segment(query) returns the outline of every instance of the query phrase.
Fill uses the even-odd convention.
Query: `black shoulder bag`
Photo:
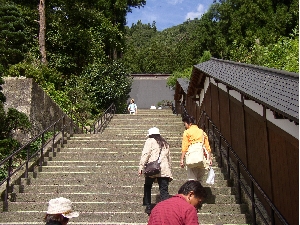
[[[146,163],[144,167],[144,172],[145,176],[151,176],[159,174],[161,170],[160,164],[159,160],[162,149],[161,147],[160,150],[159,154],[158,159],[152,162]]]

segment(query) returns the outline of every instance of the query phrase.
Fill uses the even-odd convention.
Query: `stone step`
[[[67,193],[83,192],[81,193],[92,192],[97,193],[104,192],[101,190],[106,190],[107,193],[122,194],[126,195],[137,194],[141,194],[143,189],[143,184],[139,185],[130,186],[110,185],[103,185],[99,184],[91,185],[79,185],[81,184],[75,185],[51,185],[53,184],[46,185],[42,185],[36,184],[38,185],[14,185],[14,193],[51,193],[53,192],[62,194]],[[209,187],[205,187],[207,194],[214,195],[219,195],[217,194],[226,195],[232,195],[236,194],[235,188],[231,187],[216,187],[213,186]],[[172,181],[169,186],[169,194],[176,194],[178,191],[178,187],[172,184]],[[152,193],[159,193],[159,189],[157,184],[154,184],[152,188]],[[202,185],[205,186],[205,183]]]
[[[96,166],[109,167],[113,164],[117,167],[126,167],[131,168],[129,167],[137,168],[139,164],[139,159],[131,160],[122,160],[118,159],[120,160],[109,161],[111,160],[104,160],[99,163],[99,161],[98,160],[86,161],[81,160],[77,161],[73,160],[65,161],[58,160],[52,161],[46,161],[43,166],[54,167],[60,167],[58,166],[65,167],[85,167],[87,168]],[[186,171],[185,170],[185,169],[180,168],[179,165],[180,161],[178,156],[178,158],[172,157],[172,169],[173,171],[178,169]],[[215,173],[218,172],[220,173],[221,169],[215,165],[217,165],[215,162],[212,167],[213,168]]]
[[[74,202],[73,200],[72,206],[78,211],[89,211],[93,212],[95,209],[99,212],[103,212],[108,210],[116,212],[122,212],[126,208],[128,212],[144,212],[144,208],[141,202],[124,202],[120,201],[116,202],[105,202],[101,201],[97,202]],[[199,212],[204,213],[227,213],[238,214],[246,212],[246,205],[234,204],[209,204],[203,203]],[[47,209],[48,200],[45,198],[49,197],[46,194],[44,201],[37,201],[33,204],[28,204],[28,202],[9,202],[9,212],[26,211],[37,211],[42,210],[46,211]],[[122,207],[119,206],[122,205]]]
[[[69,141],[76,140],[91,140],[112,139],[112,137],[116,138],[120,138],[117,140],[127,140],[129,139],[137,141],[143,141],[145,142],[147,138],[147,133],[134,133],[132,132],[128,133],[125,135],[121,133],[113,133],[105,132],[107,133],[99,134],[89,134],[89,136],[74,136],[70,137]],[[168,133],[164,135],[161,136],[163,136],[165,140],[173,139],[174,140],[180,140],[181,142],[181,135],[180,138],[177,136],[177,132],[175,136],[174,134],[176,133]]]
[[[139,159],[141,154],[141,150],[140,152],[123,152],[121,155],[117,152],[112,151],[104,153],[100,152],[91,152],[85,153],[79,152],[73,151],[75,152],[63,152],[56,154],[49,153],[49,158],[44,160],[49,161],[54,161],[52,160],[59,161],[73,161],[71,160],[78,161],[85,161],[98,160],[99,162],[109,160],[119,160],[121,159],[126,160]],[[178,153],[171,154],[172,159],[174,156],[174,160],[178,158],[179,160],[180,154]],[[54,154],[54,157],[50,156]],[[177,155],[178,157],[175,156]]]
[[[127,174],[136,175],[139,167],[137,163],[136,165],[120,166],[115,165],[113,170],[112,171],[111,165],[105,165],[91,166],[93,167],[87,166],[47,166],[39,167],[34,171],[37,172],[43,172],[38,174],[46,173],[50,173],[51,174],[56,173],[63,174],[67,173],[71,173],[75,174],[78,173],[82,174],[83,173],[87,174],[88,173],[92,173],[96,175],[105,175],[105,173],[109,173],[110,175],[115,177],[122,176],[127,176],[124,174]],[[187,174],[186,170],[181,168],[178,166],[173,166],[172,169],[172,173],[174,177],[181,177],[186,175]],[[219,168],[214,170],[215,174],[215,180],[226,179],[226,178],[223,173],[222,174]]]
[[[81,193],[83,192],[77,193],[64,193],[63,195],[60,193],[12,193],[11,196],[10,201],[15,202],[38,202],[52,199],[60,196],[67,198],[72,199],[73,202],[101,202],[105,203],[110,202],[130,202],[138,204],[142,202],[143,197],[142,193],[128,195],[120,194],[109,193],[108,194],[106,190],[102,193],[95,193],[91,192]],[[211,204],[236,204],[238,199],[233,195],[224,195],[218,194],[220,195],[209,195],[204,201],[204,203]],[[155,198],[154,197],[153,202],[158,204],[159,200],[154,201]]]
[[[71,218],[72,223],[77,225],[82,224],[103,224],[134,223],[134,224],[147,223],[149,217],[143,212],[116,212],[112,211],[102,212],[94,211],[92,212],[80,212],[80,216],[76,218]],[[209,213],[201,213],[201,210],[198,214],[199,223],[204,224],[214,224],[218,223],[227,224],[249,224],[249,223],[245,214],[219,213],[207,214]],[[24,211],[3,213],[1,215],[1,221],[11,221],[11,217],[16,222],[21,222],[24,224],[30,224],[33,222],[41,222],[45,214],[46,211],[40,210],[38,211],[32,211],[28,212]]]
[[[69,175],[68,178],[64,175],[59,174],[51,176],[49,175],[42,178],[38,175],[38,178],[22,178],[22,184],[35,185],[39,184],[48,185],[80,185],[84,184],[93,185],[98,185],[100,184],[110,186],[114,184],[120,186],[140,186],[144,184],[144,176],[138,177],[123,178],[119,180],[113,177],[108,176],[99,180],[99,176],[94,177],[84,176],[79,176],[77,177]],[[227,180],[216,180],[214,185],[209,185],[204,182],[200,182],[205,186],[220,187],[225,187],[232,186],[232,182]],[[170,186],[173,185],[178,188],[186,181],[186,177],[182,177],[178,178],[174,178],[170,184]]]
[[[67,144],[64,145],[64,147],[72,146],[76,145],[80,146],[84,145],[86,146],[95,145],[95,144],[99,146],[99,145],[103,146],[122,145],[120,144],[127,145],[136,145],[136,144],[140,145],[144,145],[145,141],[146,141],[145,139],[137,140],[129,140],[131,139],[125,140],[126,139],[118,140],[101,139],[95,140],[82,140],[70,139]],[[170,144],[168,145],[172,145],[176,144],[177,145],[182,143],[177,140],[180,138],[167,138],[169,139],[164,139]]]
[[[77,144],[73,143],[75,144],[66,144],[62,147],[59,149],[64,149],[62,148],[69,149],[75,149],[73,148],[82,149],[88,149],[86,148],[94,149],[113,150],[118,152],[121,153],[123,152],[123,149],[127,151],[133,150],[137,150],[141,153],[143,149],[144,145],[144,143],[137,143],[133,144],[131,143],[127,143],[103,144],[105,143],[100,144],[96,143],[92,143],[88,145],[84,144]],[[175,142],[173,143],[169,143],[170,145],[170,152],[181,152],[181,143],[177,143]]]
[[[36,177],[40,179],[47,178],[55,176],[61,176],[65,178],[65,179],[74,178],[80,178],[82,175],[86,178],[96,178],[96,177],[102,181],[113,178],[116,179],[124,179],[135,180],[138,175],[137,174],[138,169],[128,171],[125,173],[120,173],[119,170],[111,171],[100,170],[98,171],[92,171],[92,168],[89,172],[84,170],[80,171],[64,171],[54,172],[56,171],[50,172],[31,172],[29,173],[29,177],[35,178]],[[174,173],[173,177],[174,179],[184,177],[186,176],[186,172],[182,170],[182,172],[181,173],[180,170],[176,173]],[[221,182],[226,179],[224,179],[224,176],[225,175],[216,173],[215,182]],[[204,178],[206,179],[206,175]]]
[[[75,146],[77,145],[70,147],[57,148],[54,150],[54,154],[52,154],[51,150],[46,154],[58,155],[62,155],[62,153],[73,153],[71,152],[78,154],[86,154],[94,152],[97,153],[105,153],[112,154],[123,153],[140,154],[142,153],[143,147],[142,145],[140,146],[120,145],[111,147],[91,146]],[[174,155],[180,154],[181,156],[181,149],[180,147],[176,147],[170,146],[170,151],[171,155],[176,154]]]
[[[178,122],[183,123],[181,119],[181,117],[177,117],[165,115],[164,117],[158,116],[160,117],[153,116],[149,117],[145,117],[137,116],[139,117],[127,116],[121,116],[117,115],[116,117],[115,115],[109,124],[115,123],[115,121],[120,121],[129,124],[127,123],[132,124],[131,122],[140,123],[145,122],[143,121],[155,122],[159,121],[161,123],[174,122]]]

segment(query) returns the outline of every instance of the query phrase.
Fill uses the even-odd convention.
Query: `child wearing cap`
[[[70,218],[78,217],[80,213],[72,211],[72,202],[68,199],[62,197],[58,197],[60,198],[51,199],[48,204],[48,208],[47,213],[44,219],[46,223],[46,225],[65,225],[68,223]]]
[[[151,191],[153,183],[156,182],[158,183],[160,192],[160,197],[161,201],[169,198],[168,186],[170,181],[172,181],[171,162],[171,158],[170,154],[169,145],[165,140],[160,134],[159,129],[155,127],[153,127],[148,130],[148,138],[145,143],[140,160],[138,174],[142,175],[145,164],[151,162],[156,161],[159,157],[160,161],[161,172],[159,174],[148,177],[149,176],[145,176],[144,191],[143,205],[147,205],[145,211],[149,216],[151,212]]]

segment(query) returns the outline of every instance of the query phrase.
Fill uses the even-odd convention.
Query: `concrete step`
[[[64,174],[59,174],[51,176],[49,175],[41,178],[38,174],[38,178],[22,178],[22,184],[33,185],[41,184],[46,185],[87,185],[85,184],[92,185],[98,185],[100,184],[110,186],[114,184],[121,186],[139,186],[144,185],[144,177],[136,177],[138,176],[127,178],[123,178],[119,180],[114,177],[110,177],[109,174],[104,178],[99,178],[99,176],[71,176],[70,173],[68,177]],[[225,187],[232,186],[232,182],[225,180],[216,180],[214,185],[208,185],[204,182],[201,183],[205,186],[220,187]],[[173,185],[178,188],[186,181],[186,177],[181,177],[177,178],[174,178],[170,184],[170,186]]]
[[[93,212],[95,209],[99,212],[103,212],[108,210],[116,212],[123,212],[124,208],[126,208],[128,212],[144,212],[144,208],[141,202],[124,202],[120,201],[114,202],[105,202],[101,201],[97,202],[89,202],[73,202],[72,205],[77,211],[89,211]],[[208,204],[204,203],[201,208],[199,212],[204,213],[226,213],[239,214],[246,211],[246,205],[234,204]],[[34,204],[28,204],[28,202],[9,202],[9,212],[28,211],[37,211],[42,210],[47,211],[47,199],[44,199],[44,201],[38,202],[34,202]],[[156,204],[155,201],[153,201],[153,204]],[[48,197],[47,195],[44,197]]]
[[[109,223],[107,224],[130,223],[147,223],[149,217],[143,212],[118,212],[110,211],[102,212],[95,211],[91,212],[80,212],[80,216],[76,218],[73,218],[69,221],[72,221],[72,224],[102,224]],[[214,224],[218,223],[227,224],[249,224],[247,218],[245,214],[219,213],[208,214],[199,212],[198,215],[199,222],[202,224]],[[1,221],[10,221],[13,217],[15,222],[23,222],[23,224],[30,224],[33,222],[41,222],[46,211],[40,210],[38,211],[32,211],[28,212],[24,211],[16,212],[1,213]],[[28,223],[24,222],[26,221],[31,221]]]
[[[72,147],[56,149],[53,155],[49,150],[48,156],[52,156],[54,155],[57,156],[62,154],[60,153],[69,153],[80,154],[84,154],[100,153],[100,152],[105,153],[113,152],[122,153],[131,153],[140,154],[139,156],[141,155],[143,148],[139,147],[124,146],[120,146],[111,148],[103,147],[96,146],[96,147],[91,146],[83,147]],[[177,157],[177,155],[181,155],[181,148],[177,148],[173,147],[175,148],[170,148],[170,152],[172,156],[173,155]]]
[[[73,139],[73,140],[68,141],[68,143],[64,145],[65,148],[76,145],[77,146],[82,146],[82,145],[86,146],[95,145],[99,146],[99,145],[107,147],[109,146],[118,145],[141,145],[143,146],[146,140],[147,139],[135,140],[129,140],[131,139],[125,140],[126,139],[118,140],[101,139],[97,140],[77,140]],[[171,146],[180,144],[182,143],[177,140],[180,138],[167,138],[169,139],[165,139]]]
[[[89,161],[94,160],[92,161],[98,160],[99,162],[109,160],[118,160],[122,159],[126,161],[129,160],[135,159],[139,159],[141,154],[141,150],[140,152],[125,152],[121,154],[120,154],[116,151],[111,151],[103,153],[101,152],[89,152],[87,153],[77,152],[73,151],[75,152],[64,152],[56,154],[49,153],[49,158],[44,160],[49,161],[54,161],[52,160],[59,161]],[[172,159],[174,156],[174,160],[179,159],[180,155],[179,153],[172,153],[171,155]],[[54,157],[50,156],[54,154]]]
[[[56,198],[60,196],[67,198],[72,199],[73,202],[101,202],[105,203],[110,202],[119,202],[121,203],[126,202],[130,202],[138,204],[142,202],[143,197],[142,193],[128,195],[108,193],[106,189],[102,192],[98,193],[89,192],[83,193],[84,192],[76,193],[64,193],[63,195],[60,193],[12,193],[11,196],[10,201],[15,202],[39,202]],[[218,194],[220,195],[209,195],[204,201],[204,203],[209,204],[236,204],[237,200],[235,196],[231,195],[224,195]],[[156,201],[152,198],[153,203],[157,203],[159,202],[158,198]],[[157,195],[160,193],[158,191]]]
[[[116,170],[117,171],[97,171],[99,172],[91,171],[86,171],[82,170],[84,171],[74,171],[46,172],[37,172],[39,173],[33,172],[29,173],[29,177],[38,178],[40,179],[53,177],[56,176],[61,176],[65,178],[66,179],[73,178],[78,179],[83,176],[86,178],[94,178],[98,177],[99,180],[101,177],[101,181],[105,181],[111,179],[111,178],[124,180],[125,179],[131,180],[133,181],[137,179],[137,170],[131,170],[124,174],[125,173],[120,173]],[[221,174],[220,175],[216,174],[215,180],[216,184],[225,180],[223,177],[225,175]],[[183,177],[187,176],[185,172],[181,172],[183,173],[178,173],[173,175],[174,179]],[[205,178],[206,180],[206,175]]]
[[[90,192],[99,193],[103,193],[103,190],[106,190],[106,193],[122,194],[127,195],[137,194],[141,194],[143,189],[143,184],[140,185],[136,184],[133,186],[108,185],[97,184],[93,185],[51,185],[53,184],[46,185],[42,185],[36,184],[38,185],[14,185],[14,193],[58,193],[62,194],[67,193],[81,193],[79,192],[85,193]],[[214,195],[231,195],[236,194],[235,188],[227,187],[216,187],[212,186],[210,187],[205,187],[207,194]],[[169,188],[169,194],[176,194],[178,191],[178,187],[172,184],[171,181]],[[152,193],[159,193],[159,189],[157,184],[153,184]],[[203,185],[205,186],[205,182]]]
[[[139,167],[139,163],[127,163],[127,165],[121,162],[122,163],[116,163],[116,165],[113,161],[109,161],[115,164],[113,170],[109,164],[110,163],[105,163],[101,162],[96,165],[91,166],[87,165],[82,166],[76,165],[68,165],[67,163],[63,163],[63,165],[57,165],[49,166],[51,165],[41,167],[37,167],[36,172],[58,172],[56,171],[65,172],[71,172],[73,173],[86,171],[84,172],[92,172],[101,173],[104,171],[110,172],[112,174],[119,174],[123,175],[129,172],[137,172]],[[172,172],[178,176],[183,176],[187,173],[185,169],[180,167],[179,164],[179,160],[175,165],[174,161],[172,167]],[[217,168],[211,167],[214,169],[215,175],[215,179],[225,179],[224,175],[219,168],[215,167]]]

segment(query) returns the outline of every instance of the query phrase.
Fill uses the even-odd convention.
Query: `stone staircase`
[[[179,188],[186,180],[186,171],[179,166],[181,139],[184,128],[181,117],[173,114],[171,110],[144,110],[140,109],[137,115],[121,114],[116,114],[102,134],[75,134],[61,148],[57,148],[55,153],[48,153],[43,168],[37,167],[27,180],[22,178],[19,184],[15,184],[11,193],[8,212],[0,212],[0,225],[9,224],[44,224],[43,219],[50,198],[63,197],[69,198],[73,203],[74,209],[80,212],[80,216],[70,220],[69,224],[115,224],[127,224],[138,225],[147,224],[148,217],[142,205],[144,177],[138,177],[138,165],[141,153],[146,137],[148,129],[154,126],[159,128],[162,136],[167,140],[170,145],[172,160],[172,171],[174,179],[169,186],[170,195],[176,194]],[[235,188],[228,186],[229,182],[223,176],[215,162],[214,167],[216,175],[215,184],[210,186],[203,183],[209,195],[198,214],[200,224],[249,224],[246,214],[246,205],[236,203]],[[158,202],[159,196],[158,186],[154,185],[152,193],[152,204]]]

